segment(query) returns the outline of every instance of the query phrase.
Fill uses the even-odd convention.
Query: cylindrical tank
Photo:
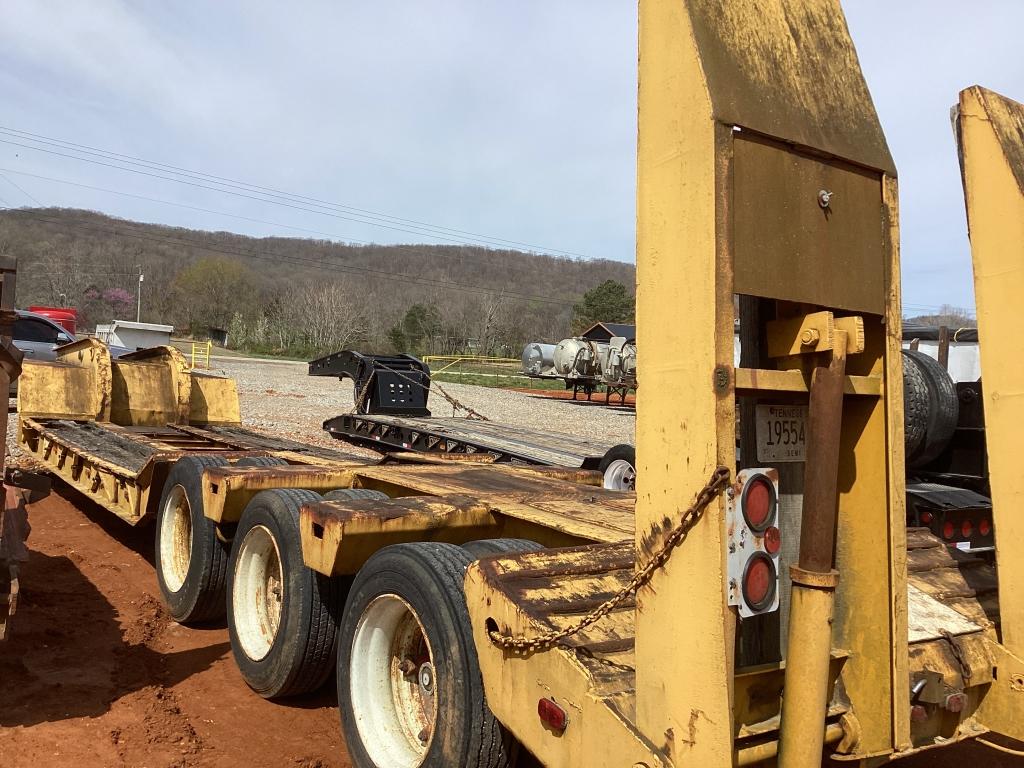
[[[77,310],[73,308],[62,308],[42,306],[29,306],[28,311],[35,313],[48,318],[61,326],[71,334],[75,336],[77,327]]]
[[[554,353],[557,345],[540,343],[528,343],[524,348],[522,355],[522,369],[525,374],[532,376],[537,376],[552,373],[554,368]]]
[[[553,356],[555,370],[558,375],[568,378],[592,378],[600,375],[600,360],[607,350],[607,345],[599,342],[593,342],[578,338],[563,339],[556,347]]]

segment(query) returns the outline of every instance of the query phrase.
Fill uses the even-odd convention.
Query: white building
[[[118,320],[114,320],[111,324],[96,325],[96,336],[107,344],[124,347],[133,350],[165,345],[169,345],[173,326],[167,325]]]

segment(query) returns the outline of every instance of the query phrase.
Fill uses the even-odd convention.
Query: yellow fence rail
[[[191,368],[210,368],[210,356],[212,348],[212,342],[208,340],[204,342],[191,341]]]

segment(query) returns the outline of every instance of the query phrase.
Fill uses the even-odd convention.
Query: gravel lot
[[[306,363],[244,358],[213,358],[212,369],[232,377],[237,381],[243,423],[257,430],[331,448],[340,448],[339,442],[322,430],[323,420],[351,410],[355,399],[351,381],[340,382],[330,378],[308,376]],[[440,386],[454,398],[491,420],[525,428],[569,434],[608,443],[634,442],[635,413],[632,407],[606,406],[598,402],[560,400],[507,390],[446,382]],[[432,391],[429,406],[435,416],[459,415],[437,391]],[[8,451],[13,460],[21,456],[15,440],[17,419],[12,398],[8,430]],[[376,455],[371,451],[347,445],[345,450],[371,457]]]
[[[337,442],[322,430],[322,421],[350,410],[354,402],[352,382],[320,377],[308,377],[305,363],[223,358],[213,360],[213,367],[236,379],[240,395],[243,423],[254,428],[330,447],[338,447]],[[635,410],[593,403],[554,400],[540,396],[499,389],[445,382],[442,386],[452,397],[491,420],[531,429],[563,433],[613,443],[634,441]],[[429,406],[435,416],[459,416],[437,391],[432,391]]]

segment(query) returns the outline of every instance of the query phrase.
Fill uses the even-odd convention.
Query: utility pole
[[[137,313],[136,322],[141,322],[141,293],[144,276],[141,265],[136,265],[136,269],[138,270],[137,303]]]

